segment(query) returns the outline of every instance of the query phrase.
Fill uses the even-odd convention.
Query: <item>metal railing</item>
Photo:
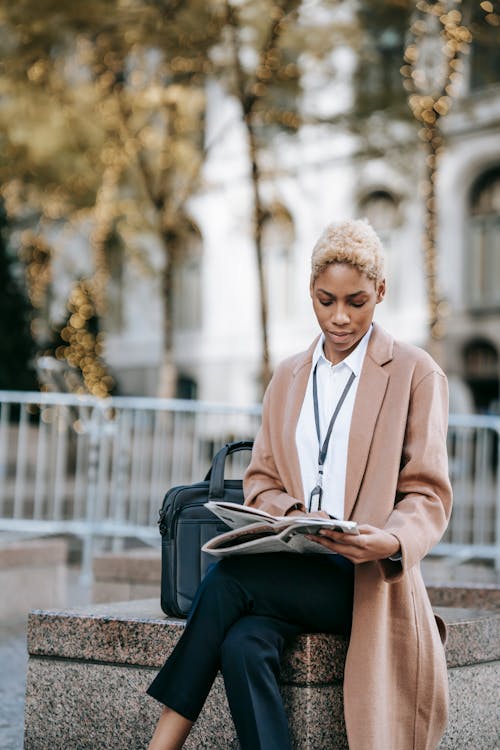
[[[260,407],[241,408],[191,401],[117,397],[105,400],[57,393],[0,392],[0,530],[28,534],[68,534],[82,539],[82,578],[90,580],[95,539],[111,538],[117,550],[123,538],[132,537],[149,544],[160,544],[157,522],[159,508],[166,490],[175,485],[198,481],[204,477],[217,450],[228,441],[253,438],[260,422]],[[239,453],[230,458],[227,475],[241,476],[249,456]]]
[[[496,569],[500,571],[500,416],[460,415],[450,415],[448,437],[449,468],[454,497],[453,509],[449,525],[441,543],[434,548],[433,554],[444,554],[459,560],[481,559],[494,560]]]
[[[82,576],[89,581],[96,539],[111,540],[112,549],[118,550],[125,538],[131,537],[153,545],[161,543],[156,523],[163,494],[172,486],[198,481],[205,476],[215,452],[228,441],[253,438],[260,423],[260,405],[243,408],[192,401],[118,397],[105,400],[65,394],[0,391],[0,531],[21,534],[69,534],[82,540]],[[500,417],[451,415],[448,435],[451,477],[454,489],[454,508],[448,531],[432,554],[447,555],[459,561],[473,558],[492,559],[500,569]],[[241,476],[249,456],[237,453],[232,460],[232,476]]]

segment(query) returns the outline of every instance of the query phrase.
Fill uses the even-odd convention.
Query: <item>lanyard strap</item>
[[[313,394],[315,422],[319,448],[318,459],[318,483],[311,493],[310,506],[313,495],[319,495],[318,500],[319,510],[321,507],[323,469],[334,424],[355,378],[355,373],[352,372],[336,406],[331,418],[325,438],[322,445],[320,435],[319,408],[317,388],[317,373],[316,375],[317,363],[313,371]]]

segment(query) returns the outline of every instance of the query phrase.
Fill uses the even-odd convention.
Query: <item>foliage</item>
[[[89,291],[99,314],[105,315],[106,279],[106,248],[110,234],[117,233],[125,239],[129,252],[140,257],[145,268],[150,259],[142,253],[140,239],[145,235],[156,236],[164,249],[165,326],[164,335],[167,353],[172,348],[171,302],[172,240],[183,235],[186,220],[184,205],[197,183],[203,159],[204,79],[209,68],[207,53],[217,36],[220,25],[218,4],[193,0],[189,3],[91,0],[85,7],[46,0],[38,3],[25,0],[2,7],[4,48],[0,73],[0,93],[3,105],[0,114],[0,185],[10,214],[22,222],[27,205],[39,223],[39,231],[48,231],[55,222],[70,224],[77,233],[90,226],[88,264],[95,267],[95,277]]]
[[[191,221],[185,204],[198,186],[204,159],[211,144],[204,143],[205,82],[208,76],[217,78],[241,104],[242,117],[249,134],[252,174],[257,177],[257,150],[267,145],[276,132],[294,133],[301,122],[300,56],[308,53],[318,60],[332,48],[326,29],[310,23],[300,0],[222,0],[181,2],[162,0],[91,0],[84,6],[50,0],[22,0],[15,4],[1,4],[3,49],[0,72],[0,186],[11,216],[27,221],[26,205],[42,233],[55,223],[69,223],[77,233],[90,224],[88,265],[96,267],[90,291],[98,314],[105,315],[107,261],[106,247],[110,233],[121,235],[129,253],[135,255],[147,269],[149,262],[138,238],[155,235],[163,248],[164,338],[166,371],[173,367],[173,271],[189,241]],[[257,240],[264,209],[259,205],[257,179],[255,215]],[[325,2],[327,12],[338,3]]]

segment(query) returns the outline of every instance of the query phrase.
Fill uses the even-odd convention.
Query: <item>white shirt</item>
[[[332,431],[324,465],[322,502],[321,509],[341,520],[344,515],[344,505],[348,442],[353,410],[359,379],[372,329],[372,325],[367,332],[350,355],[338,364],[334,365],[325,358],[323,348],[324,336],[321,336],[313,354],[311,370],[295,434],[296,445],[299,457],[305,504],[307,509],[311,492],[318,482],[318,460],[319,448],[314,416],[313,385],[313,372],[316,365],[318,404],[321,444],[323,444],[331,417],[352,372],[356,375],[337,417]],[[317,510],[317,496],[314,496],[311,510]]]

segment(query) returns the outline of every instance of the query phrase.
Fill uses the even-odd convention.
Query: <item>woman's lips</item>
[[[337,338],[345,338],[349,336],[350,334],[350,332],[343,332],[345,331],[340,332],[330,331],[329,334],[334,337]]]

